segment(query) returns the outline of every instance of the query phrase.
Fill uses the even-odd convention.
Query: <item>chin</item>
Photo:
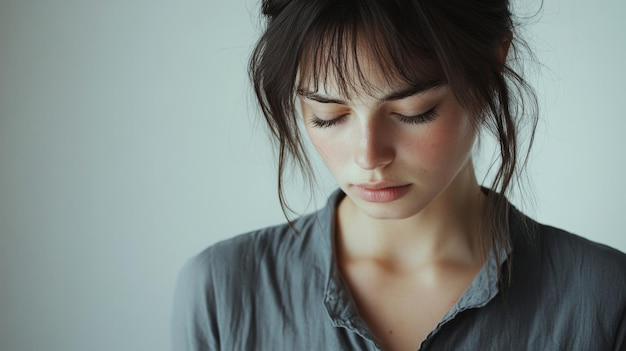
[[[416,206],[416,202],[409,199],[403,199],[396,201],[384,203],[374,203],[351,199],[352,201],[359,211],[371,218],[381,220],[403,220],[414,216],[419,213],[422,207]]]

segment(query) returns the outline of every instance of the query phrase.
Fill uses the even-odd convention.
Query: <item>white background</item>
[[[0,349],[4,351],[58,350],[62,351],[167,350],[170,309],[176,273],[187,258],[217,240],[283,221],[276,196],[274,157],[253,102],[246,76],[246,60],[260,28],[257,1],[143,0],[0,0]],[[531,77],[540,95],[542,115],[528,172],[532,196],[521,207],[535,218],[626,251],[626,240],[621,223],[626,193],[624,181],[626,115],[624,111],[626,73],[625,2],[619,1],[546,0],[543,14],[528,29],[528,38],[546,68]],[[300,211],[310,210],[324,201],[332,186],[326,185],[307,209],[308,196],[294,186],[289,196]]]

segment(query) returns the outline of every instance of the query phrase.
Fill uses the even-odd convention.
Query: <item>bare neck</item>
[[[453,262],[466,265],[482,264],[486,256],[484,241],[479,232],[480,222],[483,212],[485,198],[476,180],[470,161],[453,182],[419,213],[409,218],[398,220],[383,220],[372,218],[361,212],[348,197],[344,198],[339,206],[337,214],[337,244],[338,254],[341,260],[374,260],[389,269],[401,271],[435,262]]]

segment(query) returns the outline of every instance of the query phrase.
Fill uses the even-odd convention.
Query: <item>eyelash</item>
[[[313,115],[313,118],[311,122],[310,122],[313,127],[320,128],[328,128],[336,125],[348,115],[342,115],[336,118],[330,120],[326,120],[318,118],[317,116]]]
[[[407,116],[399,114],[393,114],[402,122],[408,124],[421,124],[429,122],[435,119],[438,115],[434,107],[426,112],[416,115],[411,116]],[[320,128],[327,128],[332,127],[336,125],[342,121],[348,114],[329,120],[321,119],[314,115],[311,123],[313,127]]]
[[[401,122],[409,124],[420,124],[433,121],[438,115],[434,106],[433,108],[421,114],[416,115],[412,116],[408,116],[397,114],[396,115]]]

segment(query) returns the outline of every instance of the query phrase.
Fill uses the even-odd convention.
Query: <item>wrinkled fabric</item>
[[[360,319],[348,288],[341,276],[334,258],[333,233],[336,205],[345,196],[339,189],[330,198],[326,207],[294,222],[297,234],[286,224],[241,235],[211,246],[188,261],[181,271],[178,278],[171,322],[173,351],[232,350],[381,350],[365,323]],[[626,255],[616,250],[555,228],[535,223],[512,207],[510,215],[510,228],[513,246],[503,271],[509,272],[507,265],[511,263],[510,285],[500,286],[497,277],[498,262],[492,254],[456,304],[430,333],[420,346],[420,350],[626,350]]]

